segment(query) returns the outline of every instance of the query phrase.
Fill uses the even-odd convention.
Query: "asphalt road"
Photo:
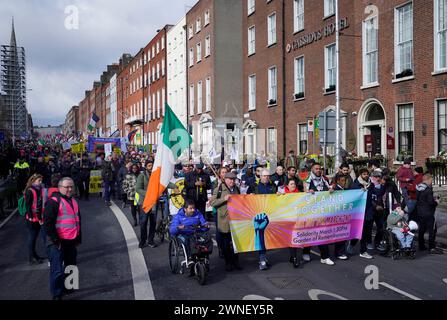
[[[116,212],[120,211],[131,221],[130,210],[116,207],[112,210],[97,198],[92,198],[90,202],[80,202],[82,216],[83,242],[79,248],[78,261],[80,276],[80,287],[78,291],[66,297],[67,300],[120,300],[152,298],[141,295],[153,293],[155,299],[206,300],[275,299],[348,299],[383,300],[447,299],[447,252],[443,255],[430,255],[418,252],[415,260],[394,260],[376,255],[374,260],[366,260],[356,256],[347,261],[337,261],[335,266],[322,265],[319,261],[317,248],[312,256],[313,260],[299,269],[293,269],[289,262],[287,249],[267,252],[272,268],[266,271],[258,271],[257,254],[240,254],[240,261],[245,270],[227,273],[224,269],[223,260],[218,257],[217,247],[211,257],[209,279],[205,286],[200,286],[194,277],[170,273],[168,262],[168,243],[164,242],[155,248],[138,249],[133,236],[139,236],[139,227],[130,227],[117,219]],[[28,266],[27,260],[26,231],[23,219],[16,213],[0,230],[0,299],[50,299],[49,286],[49,269],[46,263],[38,266]],[[364,284],[369,274],[364,270],[373,266],[378,268],[377,289],[367,289]],[[143,275],[147,266],[148,282]],[[142,283],[150,289],[141,291]],[[44,251],[40,242],[39,252],[43,255]],[[136,261],[141,253],[143,258],[140,262]]]

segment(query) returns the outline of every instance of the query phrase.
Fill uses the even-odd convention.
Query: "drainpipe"
[[[286,157],[286,99],[286,62],[285,39],[285,0],[283,0],[282,3],[282,58],[282,70],[283,92],[283,105],[282,116],[283,136],[283,154],[284,160]]]

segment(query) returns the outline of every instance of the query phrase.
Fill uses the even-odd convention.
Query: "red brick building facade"
[[[413,157],[418,164],[422,164],[423,160],[446,147],[445,128],[447,71],[445,32],[446,0],[426,1],[369,1],[339,0],[340,46],[340,90],[342,117],[342,143],[345,150],[363,155],[380,153],[393,161],[405,157]],[[275,128],[278,135],[270,134],[271,139],[276,138],[279,156],[290,149],[297,150],[301,153],[319,153],[318,142],[308,130],[307,122],[325,110],[332,109],[335,104],[335,45],[335,9],[331,0],[255,1],[254,12],[251,0],[244,0],[244,92],[245,128],[247,133],[254,128],[262,129]],[[268,105],[269,89],[269,69],[277,65],[277,104]],[[269,17],[276,13],[276,44],[269,45]],[[255,54],[248,54],[250,30],[255,25]],[[251,90],[250,79],[250,75],[256,75],[255,90]],[[270,142],[268,130],[265,136],[266,149]]]

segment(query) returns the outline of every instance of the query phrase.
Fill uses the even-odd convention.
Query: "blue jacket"
[[[184,208],[181,208],[178,213],[173,219],[170,226],[170,233],[173,237],[179,234],[185,234],[190,235],[194,233],[194,229],[187,227],[192,227],[198,225],[203,225],[207,224],[205,219],[198,209],[196,209],[193,215],[189,217],[186,216]],[[180,231],[177,226],[184,225],[185,229]]]

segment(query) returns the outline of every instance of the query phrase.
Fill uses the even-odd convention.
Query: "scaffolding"
[[[0,82],[2,91],[3,105],[1,115],[2,119],[0,119],[2,126],[15,141],[18,138],[28,136],[28,114],[26,104],[26,70],[25,49],[22,47],[17,47],[15,39],[14,26],[13,26],[10,45],[2,45],[0,48]]]

